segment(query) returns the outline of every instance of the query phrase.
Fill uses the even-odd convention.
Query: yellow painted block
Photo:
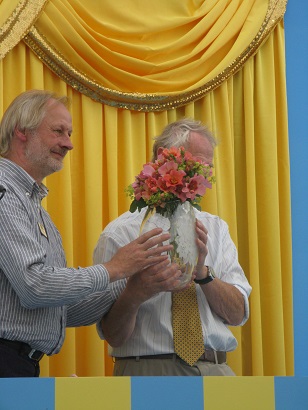
[[[70,409],[79,410],[102,410],[131,410],[131,388],[130,377],[121,377],[117,378],[113,377],[89,377],[85,378],[79,377],[71,377],[69,378],[55,378],[55,410],[66,410]]]
[[[275,402],[274,377],[258,377],[241,376],[237,377],[203,377],[204,395],[204,409],[219,410],[227,408],[229,410],[275,410]]]

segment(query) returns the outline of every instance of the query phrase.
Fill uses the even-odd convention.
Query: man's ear
[[[164,149],[164,147],[159,147],[157,150],[157,155],[160,155]]]
[[[27,141],[27,137],[25,132],[23,131],[22,131],[16,127],[15,130],[15,134],[16,136],[19,140],[24,142]]]

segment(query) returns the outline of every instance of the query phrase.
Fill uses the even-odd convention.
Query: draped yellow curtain
[[[287,0],[194,0],[174,1],[156,0],[146,2],[131,0],[103,1],[89,0],[84,4],[77,0],[41,0],[37,2],[22,0],[2,0],[3,17],[4,22],[0,33],[2,58],[14,46],[24,30],[24,40],[48,67],[73,88],[100,102],[123,108],[148,111],[170,109],[196,100],[218,86],[237,71],[257,50],[283,15]],[[12,13],[12,3],[18,4]],[[34,26],[27,29],[32,21]]]
[[[184,103],[184,99],[170,110],[163,107],[158,94],[154,109],[145,110],[144,95],[134,95],[133,108],[122,109],[129,96],[109,93],[106,103],[90,98],[88,93],[76,86],[77,80],[71,84],[45,61],[29,40],[49,7],[61,9],[74,3],[54,0],[48,2],[25,41],[17,42],[0,61],[0,114],[15,96],[24,90],[33,88],[48,89],[72,98],[73,134],[74,149],[70,154],[62,171],[47,178],[50,194],[44,204],[61,232],[69,265],[84,266],[92,264],[92,252],[101,231],[107,223],[128,209],[129,201],[123,192],[151,155],[152,137],[160,133],[165,125],[184,116],[193,117],[207,124],[220,141],[214,160],[217,183],[203,200],[203,209],[219,215],[228,222],[231,234],[238,247],[240,261],[253,288],[250,299],[251,317],[243,328],[232,329],[239,342],[238,350],[228,355],[229,363],[238,375],[293,375],[293,343],[291,237],[289,167],[283,19],[279,19],[260,47],[239,69],[207,91]],[[106,344],[97,337],[95,326],[69,329],[61,354],[42,360],[42,376],[68,376],[75,373],[81,376],[102,376],[111,374],[112,364],[106,353]],[[227,6],[230,1],[182,2],[189,5]],[[262,19],[266,16],[265,2],[250,2],[250,6],[259,3]],[[175,90],[181,98],[190,86],[186,86]],[[69,21],[66,26],[61,26],[61,34],[70,32]],[[143,109],[134,109],[139,96]],[[257,30],[247,40],[247,47],[252,43]],[[87,47],[81,57],[87,63]],[[239,6],[249,1],[232,1]],[[189,77],[191,72],[187,67],[185,77]],[[121,81],[122,73],[116,75],[117,81]],[[153,92],[144,85],[145,93]],[[164,88],[168,97],[173,93]],[[129,85],[133,89],[138,79]],[[66,57],[72,64],[77,62]],[[75,1],[79,8],[83,4]]]

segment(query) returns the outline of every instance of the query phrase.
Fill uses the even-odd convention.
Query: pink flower
[[[177,170],[178,169],[178,165],[175,162],[171,161],[163,164],[163,165],[158,168],[158,172],[160,175],[164,175],[169,173],[169,172],[173,170]]]
[[[155,170],[152,165],[148,164],[145,164],[141,173],[141,174],[143,177],[152,176],[155,172]]]
[[[182,194],[180,196],[181,200],[189,199],[194,200],[197,195],[202,196],[206,193],[206,188],[211,188],[211,183],[201,175],[195,175],[194,177],[189,180],[189,182],[186,182],[185,185],[182,190]]]

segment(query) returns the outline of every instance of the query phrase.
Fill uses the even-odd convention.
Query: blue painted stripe
[[[275,410],[307,410],[308,406],[308,378],[306,377],[302,378],[298,377],[274,377],[275,393]]]
[[[308,376],[308,362],[304,356],[308,345],[308,264],[307,259],[308,237],[308,194],[307,171],[308,147],[308,43],[308,3],[301,0],[288,1],[285,18],[286,58],[288,106],[289,136],[291,171],[291,190],[292,224],[293,270],[294,329],[295,371],[295,376]]]
[[[131,404],[133,410],[159,410],[171,409],[184,410],[204,410],[203,377],[131,377]]]
[[[0,410],[53,410],[55,407],[55,378],[6,378],[0,380]]]

